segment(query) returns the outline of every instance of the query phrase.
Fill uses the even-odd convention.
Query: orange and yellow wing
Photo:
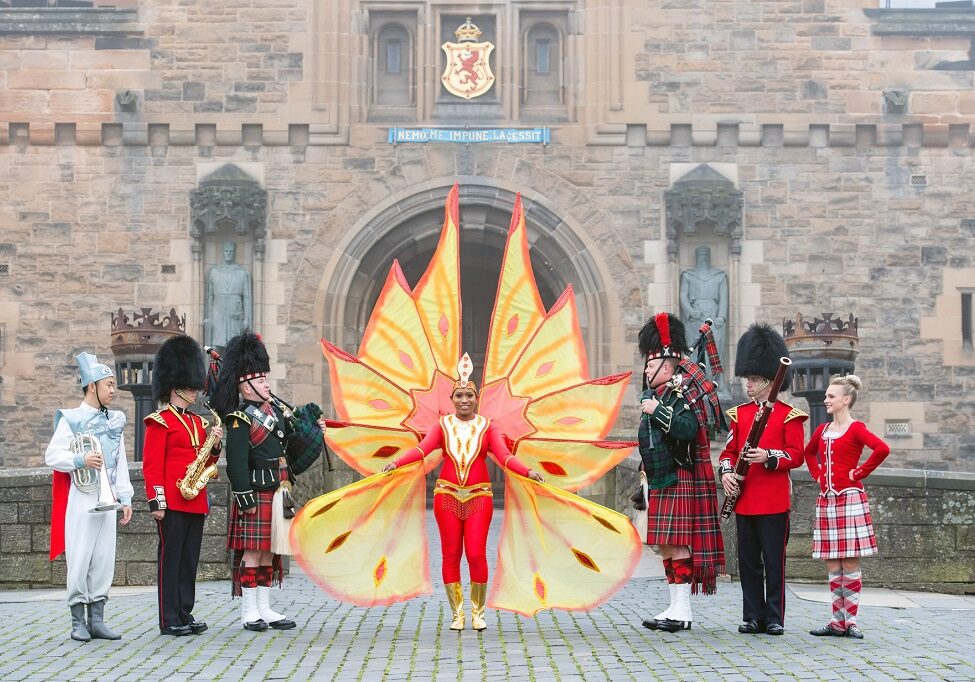
[[[623,515],[550,485],[537,483],[509,473],[506,477],[505,515],[498,548],[498,559],[488,603],[490,607],[511,611],[530,617],[543,609],[589,610],[606,601],[629,579],[641,556],[642,544],[629,519]]]
[[[421,462],[417,462],[384,474],[369,477],[311,500],[298,513],[292,523],[290,539],[298,561],[305,573],[336,599],[362,606],[387,605],[429,593],[432,589],[429,571],[429,557],[425,530],[426,488]]]
[[[535,334],[544,317],[544,309],[535,282],[529,256],[529,247],[523,207],[519,193],[515,201],[489,333],[484,370],[483,386],[508,375],[525,346]]]

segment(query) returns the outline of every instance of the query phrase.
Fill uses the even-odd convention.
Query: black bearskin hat
[[[680,359],[689,353],[684,324],[674,315],[662,312],[655,315],[648,320],[639,333],[638,340],[639,348],[644,361],[661,357],[668,357]]]
[[[238,387],[241,381],[266,375],[270,370],[269,356],[261,338],[251,330],[246,330],[229,341],[223,354],[215,388],[210,404],[216,412],[223,416],[235,410],[239,403],[239,394]]]
[[[735,365],[735,375],[739,377],[760,376],[770,380],[774,379],[780,365],[780,357],[789,357],[789,352],[781,335],[765,323],[755,323],[750,326],[738,341]],[[788,386],[789,376],[787,375],[783,385]]]
[[[206,373],[205,361],[202,348],[197,341],[185,334],[171,338],[162,344],[155,356],[151,384],[153,399],[158,402],[169,401],[173,389],[184,389],[203,390]]]

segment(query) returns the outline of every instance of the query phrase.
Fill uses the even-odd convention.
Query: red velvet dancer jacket
[[[881,439],[869,431],[863,422],[854,421],[840,437],[823,439],[822,435],[828,423],[820,425],[815,431],[805,449],[805,460],[808,468],[814,479],[819,483],[822,492],[841,493],[850,489],[863,490],[862,480],[881,464],[890,452],[889,446]],[[872,450],[872,454],[862,466],[857,466],[862,452],[865,446]],[[849,477],[852,470],[853,480]]]
[[[769,451],[769,459],[763,464],[751,464],[743,484],[741,496],[735,507],[735,513],[742,515],[776,514],[789,511],[791,506],[791,482],[788,470],[801,466],[803,459],[804,423],[808,417],[806,413],[778,400],[774,405],[767,424],[757,446]],[[727,412],[731,422],[727,444],[719,459],[719,473],[733,472],[759,407],[754,401],[731,408]]]
[[[395,461],[397,466],[402,466],[419,460],[442,447],[445,456],[439,477],[455,485],[468,486],[490,482],[486,461],[489,452],[498,465],[522,476],[528,476],[528,468],[510,453],[500,431],[487,419],[479,415],[467,422],[459,419],[453,414],[439,418],[440,428],[433,430],[424,437],[419,444]]]

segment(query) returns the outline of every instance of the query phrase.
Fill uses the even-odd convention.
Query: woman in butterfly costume
[[[444,554],[444,575],[453,630],[464,626],[459,566],[462,545],[472,572],[472,626],[484,628],[484,605],[531,616],[543,609],[590,610],[610,597],[631,576],[641,553],[641,542],[627,517],[571,493],[600,478],[628,455],[635,443],[607,441],[629,380],[629,373],[590,379],[572,289],[568,288],[547,312],[542,305],[531,270],[525,221],[519,196],[515,203],[488,340],[480,392],[469,379],[473,366],[463,358],[459,378],[455,378],[461,330],[458,187],[448,195],[444,225],[436,252],[416,287],[411,289],[396,261],[377,301],[356,357],[323,340],[337,419],[328,422],[326,439],[330,449],[367,478],[306,503],[292,524],[291,541],[303,570],[334,597],[361,606],[390,604],[432,592],[425,527],[425,474],[440,464],[439,450],[447,455],[433,494]],[[492,508],[486,461],[488,450],[505,474],[505,514],[489,598],[484,544]]]
[[[488,454],[503,469],[541,482],[541,475],[529,469],[510,453],[499,430],[489,420],[475,413],[477,402],[477,387],[469,378],[474,366],[466,352],[458,365],[459,380],[454,384],[451,397],[456,413],[439,418],[440,428],[431,430],[418,445],[383,470],[392,472],[396,467],[418,461],[441,448],[445,456],[443,466],[434,488],[434,511],[441,537],[443,563],[442,571],[447,597],[453,616],[450,629],[463,631],[465,624],[460,568],[461,555],[466,553],[471,579],[470,595],[473,630],[485,630],[484,609],[487,590],[488,567],[486,553],[487,537],[493,513],[492,488],[486,465]]]

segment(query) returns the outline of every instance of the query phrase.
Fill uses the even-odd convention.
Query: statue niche
[[[673,262],[677,263],[679,275],[678,292],[680,315],[695,340],[697,331],[705,319],[711,318],[715,341],[722,364],[727,365],[729,360],[728,352],[729,290],[729,276],[727,271],[713,265],[713,259],[720,263],[729,263],[741,254],[743,195],[731,181],[706,164],[701,164],[680,178],[665,193],[667,250]],[[730,394],[709,368],[708,374],[719,386],[719,395],[723,401],[731,400]],[[694,257],[694,267],[685,267],[692,249]]]
[[[253,326],[255,292],[252,287],[254,281],[261,282],[259,265],[264,255],[266,228],[267,193],[254,178],[235,164],[226,164],[204,178],[190,194],[192,251],[199,265],[197,276],[202,296],[203,326],[202,339],[206,345],[221,348],[243,329]],[[240,251],[242,263],[236,262]]]
[[[252,303],[251,277],[248,271],[236,262],[236,244],[230,240],[223,244],[223,263],[210,268],[206,282],[206,311],[204,341],[206,345],[222,349],[228,341],[244,329],[251,327]]]

